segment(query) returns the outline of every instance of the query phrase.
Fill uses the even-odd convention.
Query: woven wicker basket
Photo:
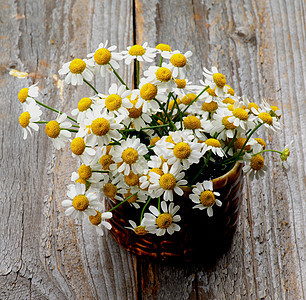
[[[211,262],[223,253],[230,247],[233,236],[235,232],[239,214],[239,210],[241,202],[243,181],[242,176],[242,164],[236,163],[234,167],[226,174],[213,180],[214,190],[221,194],[218,198],[223,202],[221,207],[214,206],[214,214],[212,218],[207,216],[206,210],[202,211],[191,208],[195,205],[188,197],[191,189],[187,187],[184,190],[184,195],[180,197],[176,196],[174,203],[180,205],[180,209],[178,213],[181,217],[179,224],[181,227],[181,232],[175,232],[172,236],[166,233],[164,236],[158,237],[152,234],[141,235],[137,235],[131,230],[124,227],[130,227],[128,220],[139,220],[140,216],[140,210],[136,210],[129,205],[122,205],[113,211],[113,217],[111,220],[112,227],[111,234],[119,244],[129,251],[137,255],[161,261],[188,262]],[[117,204],[109,201],[109,208]]]

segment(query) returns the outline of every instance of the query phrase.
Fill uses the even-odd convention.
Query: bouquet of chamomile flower
[[[279,153],[281,160],[285,162],[290,153],[287,147],[282,151],[268,150],[263,139],[255,136],[255,132],[263,128],[274,132],[280,128],[280,110],[275,106],[271,106],[265,101],[257,104],[244,97],[238,96],[228,84],[225,76],[214,67],[210,70],[204,68],[202,79],[198,85],[193,85],[187,78],[192,66],[191,58],[192,52],[181,53],[177,50],[173,51],[168,44],[160,44],[151,49],[146,43],[142,45],[134,45],[121,52],[116,52],[116,46],[108,46],[106,41],[84,59],[77,58],[64,64],[58,74],[65,76],[66,84],[79,85],[86,84],[92,88],[92,94],[78,100],[77,107],[68,115],[44,104],[38,100],[39,90],[37,84],[21,89],[18,95],[23,111],[19,118],[25,140],[32,129],[37,131],[41,125],[57,150],[69,143],[73,158],[77,157],[80,163],[78,170],[72,173],[71,179],[73,183],[68,186],[67,199],[62,202],[66,215],[78,219],[86,218],[96,229],[98,234],[103,234],[102,227],[111,228],[112,211],[122,205],[132,205],[141,217],[137,220],[129,220],[131,230],[138,234],[170,235],[180,230],[180,215],[185,214],[176,203],[176,198],[183,195],[183,187],[187,186],[192,190],[187,200],[194,204],[193,209],[206,210],[208,217],[213,217],[213,210],[222,205],[222,199],[217,198],[221,195],[213,189],[212,179],[224,174],[230,170],[237,161],[244,164],[243,171],[251,177],[257,179],[264,174],[267,168],[265,164],[264,153],[270,151]],[[123,63],[130,65],[135,69],[135,88],[129,87],[120,76],[118,70]],[[104,77],[108,73],[112,73],[116,82],[112,83],[108,90],[101,91],[90,83],[96,75]],[[51,121],[41,120],[42,111],[40,107],[48,108],[57,113]],[[105,204],[105,198],[114,202],[111,209]],[[144,77],[140,78],[140,62],[143,67],[151,65],[142,71]]]

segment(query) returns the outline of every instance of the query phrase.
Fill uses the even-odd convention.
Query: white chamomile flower
[[[147,127],[152,121],[151,116],[150,118],[151,113],[151,109],[152,107],[146,101],[142,100],[141,101],[137,95],[134,100],[130,99],[129,100],[133,106],[131,108],[127,108],[128,112],[128,116],[124,118],[122,122],[125,126],[130,126],[128,125],[132,124],[132,128],[135,128],[138,132],[142,128]],[[146,112],[144,111],[146,106],[147,109]],[[151,101],[153,104],[153,102],[157,103],[155,101]],[[149,107],[150,109],[147,108]]]
[[[75,181],[80,180],[83,182],[88,182],[90,183],[92,187],[97,187],[97,189],[100,185],[100,181],[108,174],[104,173],[100,173],[101,169],[102,169],[100,164],[90,163],[92,164],[87,165],[83,164],[79,167],[78,172],[73,172],[70,180]]]
[[[183,169],[188,170],[191,164],[198,163],[202,155],[201,151],[202,145],[198,143],[189,141],[188,139],[184,139],[182,134],[179,139],[175,139],[174,137],[177,132],[176,132],[171,135],[174,142],[165,142],[164,147],[164,153],[163,157],[167,160],[167,164],[172,165],[175,163],[180,163],[183,165]]]
[[[163,44],[162,43],[158,44],[155,48],[159,53],[166,52],[172,52],[170,45],[166,44]]]
[[[104,108],[108,111],[111,116],[121,116],[119,115],[126,117],[129,113],[127,109],[128,108],[132,108],[133,104],[126,97],[130,95],[132,91],[126,90],[126,86],[122,85],[118,87],[114,82],[109,89],[109,95],[105,95],[99,102],[102,106]]]
[[[123,136],[117,131],[123,128],[123,125],[120,123],[122,119],[112,117],[105,111],[101,114],[98,109],[94,111],[89,111],[84,122],[80,124],[80,128],[77,136],[84,137],[87,144],[93,147],[97,145],[101,146],[108,145],[112,139],[118,140]]]
[[[224,89],[224,88],[226,84],[226,79],[224,75],[218,72],[218,70],[216,67],[212,67],[212,71],[207,70],[204,66],[203,70],[204,69],[203,75],[208,79],[210,88],[214,90],[217,96],[223,96],[225,92]]]
[[[162,66],[163,67],[154,66],[150,66],[148,70],[144,71],[144,76],[148,77],[146,78],[142,78],[141,81],[142,84],[149,83],[156,85],[158,89],[164,89],[168,91],[174,89],[176,86],[175,82],[172,79],[172,74],[170,70],[166,67]]]
[[[269,103],[265,100],[263,100],[261,104],[262,109],[269,113],[272,117],[277,117],[279,120],[281,117],[281,113],[280,109],[276,106],[268,104]]]
[[[217,112],[213,115],[213,119],[211,121],[211,126],[207,127],[206,130],[212,136],[216,133],[218,133],[218,137],[219,139],[224,141],[228,139],[232,139],[234,137],[235,131],[240,132],[242,128],[237,128],[234,124],[228,121],[228,120],[232,115],[231,111],[230,111],[226,108],[221,108],[217,110]]]
[[[143,218],[140,225],[137,225],[133,220],[129,220],[129,222],[132,227],[124,227],[131,230],[135,232],[135,234],[140,235],[145,235],[149,232],[145,229],[147,228],[143,225],[144,220]]]
[[[78,85],[82,85],[83,83],[83,79],[88,80],[86,81],[91,81],[93,77],[93,72],[92,65],[85,59],[81,59],[77,58],[69,62],[65,63],[59,71],[60,76],[61,75],[66,75],[65,80],[66,84]]]
[[[137,61],[144,62],[142,61],[148,62],[152,62],[156,55],[156,49],[148,47],[148,43],[146,41],[142,46],[140,45],[134,45],[127,48],[127,51],[122,51],[121,54],[122,54],[126,64],[128,65],[135,59],[137,59]]]
[[[132,170],[136,174],[141,174],[143,171],[143,166],[146,165],[146,161],[144,155],[148,153],[148,149],[147,149],[146,145],[141,143],[139,138],[133,137],[128,139],[121,142],[121,145],[116,145],[109,151],[112,156],[112,160],[116,163],[112,165],[111,164],[110,169],[116,168],[119,172],[125,174],[123,175],[128,175]],[[116,164],[120,164],[119,168]]]
[[[262,124],[267,128],[273,131],[279,130],[280,128],[280,123],[278,118],[275,114],[275,116],[271,116],[270,113],[269,113],[264,110],[260,108],[257,110],[253,108],[252,110],[253,114],[257,116],[257,121]]]
[[[72,124],[68,121],[67,120],[67,116],[64,112],[63,114],[58,114],[56,120],[52,120],[47,123],[45,129],[46,134],[50,137],[55,148],[58,150],[65,147],[65,143],[68,142],[70,137],[71,137],[71,132],[67,130],[72,127]]]
[[[126,193],[128,191],[126,189],[118,187],[118,182],[114,181],[112,177],[105,176],[103,180],[100,183],[100,187],[102,187],[101,191],[103,196],[114,201],[115,200],[119,201],[123,201],[124,199],[122,196],[122,194]],[[109,179],[112,178],[112,180]]]
[[[174,87],[173,91],[180,99],[184,97],[186,94],[191,93],[198,93],[199,87],[192,85],[192,82],[187,79],[180,79],[176,78],[173,82],[174,82]]]
[[[96,214],[96,210],[101,210],[102,204],[98,199],[98,194],[97,190],[90,188],[86,191],[86,188],[84,184],[76,183],[77,184],[72,184],[68,186],[68,190],[67,195],[70,199],[64,200],[61,205],[66,208],[65,213],[67,216],[71,216],[72,218],[76,218],[80,220],[86,215],[88,216]]]
[[[170,52],[164,52],[161,54],[163,58],[170,59],[170,63],[167,65],[167,69],[168,67],[172,73],[173,78],[183,79],[186,77],[186,73],[190,70],[192,64],[191,63],[190,57],[192,56],[192,52],[188,51],[184,54],[183,54],[178,51],[177,51]]]
[[[179,225],[174,222],[180,222],[181,218],[179,215],[175,215],[180,208],[178,205],[174,207],[174,202],[170,203],[168,208],[165,201],[161,201],[161,208],[163,213],[159,212],[157,208],[153,206],[150,206],[149,209],[151,213],[145,213],[144,216],[143,225],[151,234],[155,234],[158,236],[163,236],[166,232],[171,235],[176,231],[178,231],[181,229]]]
[[[97,110],[103,107],[100,106],[102,105],[97,104],[96,100],[92,97],[83,97],[78,103],[78,104],[77,108],[73,109],[71,112],[72,116],[77,116],[77,122],[80,123],[85,119],[88,111],[91,110]]]
[[[180,171],[183,169],[179,163],[175,163],[175,164],[169,167],[168,164],[163,164],[163,175],[158,174],[154,172],[150,172],[150,180],[149,193],[152,197],[157,198],[163,195],[163,199],[166,201],[173,201],[173,194],[174,192],[180,196],[184,195],[181,186],[187,185],[187,180],[183,179],[186,173]]]
[[[219,140],[212,138],[208,138],[203,144],[202,154],[204,155],[206,152],[211,151],[212,151],[212,153],[219,156],[219,157],[223,157],[225,154],[221,146],[221,144]]]
[[[236,101],[233,106],[232,114],[233,115],[228,118],[228,122],[232,123],[234,126],[239,127],[244,131],[246,131],[255,127],[255,117],[253,114],[249,114],[247,110],[243,108],[243,103],[238,103],[240,102]]]
[[[25,104],[23,108],[24,108],[24,112],[20,115],[19,119],[19,123],[22,127],[23,131],[23,139],[27,139],[27,131],[28,133],[32,134],[30,127],[31,128],[36,131],[38,131],[39,127],[36,123],[36,122],[40,121],[40,117],[42,113],[42,112],[39,107],[39,106],[34,103],[29,103],[31,104]]]
[[[284,149],[281,154],[280,156],[282,163],[283,167],[286,169],[290,168],[289,167],[289,165],[287,161],[287,160],[290,155],[291,150],[292,152],[292,145],[294,141],[292,140],[290,143],[285,145]]]
[[[193,202],[197,204],[192,208],[195,209],[201,209],[199,210],[207,209],[207,215],[210,217],[214,216],[213,215],[213,211],[212,207],[213,207],[215,203],[217,206],[221,206],[222,204],[223,203],[214,196],[220,196],[220,193],[216,192],[213,191],[213,185],[212,181],[205,181],[201,183],[197,183],[195,188],[192,189],[192,194],[189,195],[189,197]]]
[[[89,223],[94,226],[98,235],[103,236],[104,234],[103,227],[104,227],[109,230],[113,227],[112,226],[107,220],[111,219],[112,217],[112,213],[110,212],[103,212],[101,213],[100,211],[96,210],[96,214],[90,215],[88,219]]]
[[[106,73],[107,72],[113,73],[112,72],[112,66],[114,69],[118,69],[119,67],[118,61],[122,60],[122,56],[118,53],[114,52],[117,48],[117,46],[111,46],[107,48],[108,41],[104,42],[106,43],[100,43],[98,47],[94,53],[91,53],[86,56],[91,59],[94,63],[98,72],[99,72],[102,77],[105,77]]]
[[[95,156],[96,152],[96,150],[88,146],[86,146],[86,144],[83,138],[81,137],[75,137],[71,142],[71,146],[72,156],[75,157],[79,157],[84,164],[89,165],[93,160]]]
[[[268,169],[266,165],[265,166],[264,157],[260,154],[256,154],[259,153],[262,149],[262,145],[261,145],[257,143],[253,147],[253,154],[250,154],[244,155],[244,160],[246,164],[243,168],[243,172],[248,174],[252,181],[254,178],[258,179],[262,176],[264,176],[266,170]]]
[[[36,103],[34,99],[32,98],[36,98],[38,95],[39,88],[37,87],[38,83],[37,83],[33,85],[32,85],[28,88],[23,88],[19,91],[18,96],[18,98],[22,104],[27,104],[34,103],[32,104]]]

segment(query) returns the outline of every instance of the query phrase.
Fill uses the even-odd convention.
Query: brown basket
[[[152,234],[141,235],[137,235],[131,230],[124,227],[132,227],[127,220],[133,220],[139,224],[141,210],[133,208],[128,204],[124,204],[113,211],[113,217],[110,221],[112,225],[111,234],[120,245],[129,251],[137,255],[157,260],[183,262],[200,261],[209,263],[226,251],[230,246],[237,225],[240,205],[242,197],[242,188],[243,184],[242,175],[242,164],[236,163],[234,167],[226,174],[213,180],[214,190],[221,194],[218,198],[223,202],[221,207],[213,206],[214,213],[213,217],[208,217],[206,210],[191,209],[195,204],[188,198],[191,188],[187,187],[184,188],[184,196],[180,197],[176,196],[174,200],[180,207],[178,213],[181,217],[180,226],[182,231],[176,232],[172,235],[166,234],[160,237]],[[117,204],[109,201],[109,208]]]

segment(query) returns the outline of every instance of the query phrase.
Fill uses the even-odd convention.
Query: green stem
[[[163,58],[161,55],[159,63],[159,67],[161,67],[162,66]]]
[[[158,202],[158,210],[161,214],[161,197],[159,197]]]
[[[104,171],[92,170],[92,172],[97,173],[109,173],[109,171]]]
[[[149,203],[152,198],[150,196],[148,200],[149,201],[147,201],[142,210],[140,218],[140,225],[141,223],[143,218],[144,212]]]
[[[182,112],[183,115],[189,107],[204,93],[209,87],[210,86],[206,86],[197,97],[193,100],[192,101],[191,103],[187,105],[187,106]]]
[[[127,201],[136,194],[138,193],[136,191],[135,193],[131,195],[121,202],[114,207],[109,210],[108,212],[110,212],[116,209],[120,206]]]
[[[140,63],[137,59],[136,65],[137,63],[137,90],[139,88],[139,84],[140,70]]]
[[[67,131],[76,133],[79,131],[77,130],[72,129],[68,128],[60,128],[60,130],[67,130]]]
[[[235,130],[235,132],[234,136],[231,141],[227,148],[227,151],[226,149],[225,156],[233,144],[236,138],[237,134],[237,130]]]
[[[125,84],[126,89],[129,90],[129,88],[128,87],[116,71],[113,66],[109,63],[108,63],[112,69],[115,75],[124,86]]]
[[[203,166],[193,179],[192,182],[193,184],[196,180],[200,175],[207,165],[210,159],[212,154],[212,150],[210,150],[210,151],[205,162]]]
[[[98,92],[88,81],[83,78],[83,81],[94,90],[95,93],[98,94]]]
[[[255,154],[252,154],[252,156],[253,156],[266,152],[275,152],[281,154],[283,153],[281,152],[276,150],[268,149],[267,150],[263,150]]]
[[[171,128],[175,130],[173,131],[177,131],[177,129],[175,125],[166,111],[164,107],[158,100],[154,98],[155,101],[157,101],[160,107],[163,111],[169,122],[169,124],[173,127]]]
[[[50,110],[60,114],[63,114],[63,112],[61,112],[44,104],[35,99],[33,99],[37,102],[36,103]],[[78,123],[77,121],[69,116],[67,116],[67,118],[76,123]]]

